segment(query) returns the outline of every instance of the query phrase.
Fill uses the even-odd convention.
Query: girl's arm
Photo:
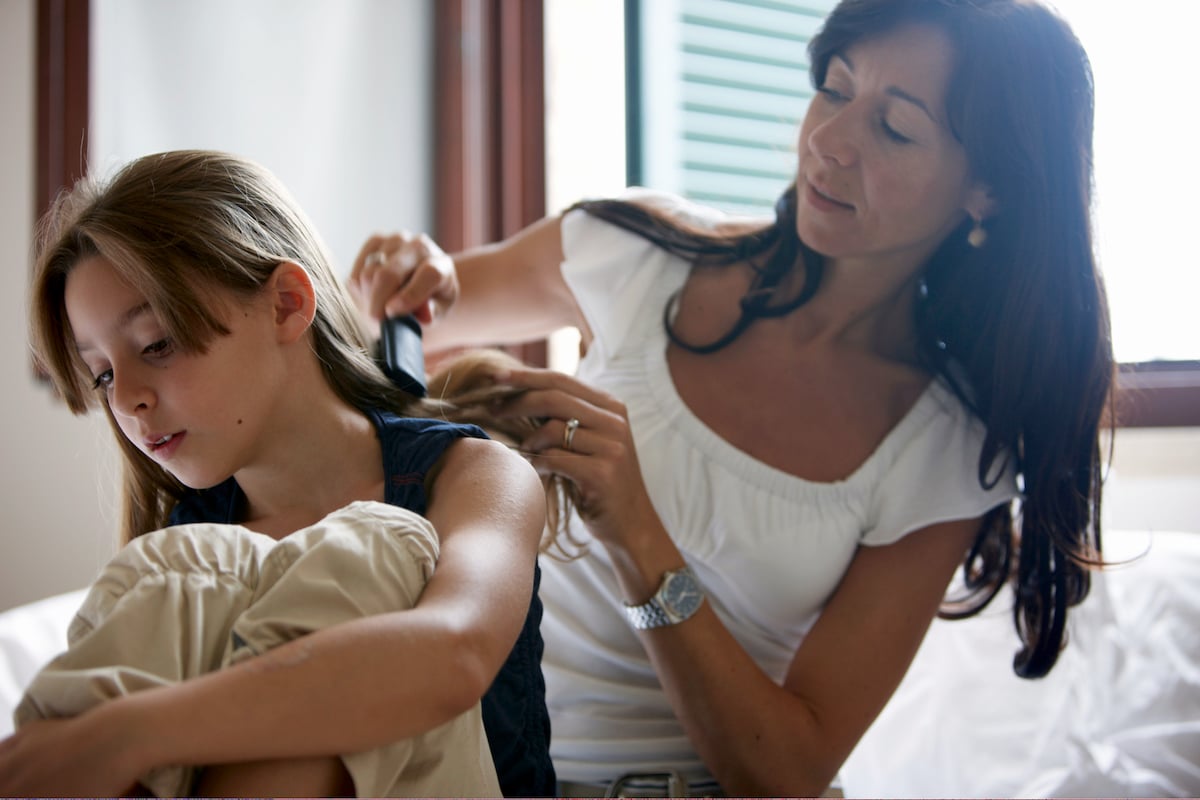
[[[0,744],[0,795],[111,795],[124,792],[149,769],[168,764],[210,764],[355,752],[428,730],[469,709],[485,693],[510,651],[526,618],[537,552],[544,525],[545,499],[540,482],[528,463],[500,443],[466,438],[450,446],[434,474],[428,513],[442,540],[438,566],[415,609],[361,619],[318,631],[235,666],[174,686],[141,692],[106,703],[76,719],[32,724]]]

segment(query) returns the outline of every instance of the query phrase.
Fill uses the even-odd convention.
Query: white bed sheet
[[[67,628],[71,619],[82,603],[86,590],[79,590],[47,598],[0,613],[0,737],[9,735],[13,730],[12,714],[26,687],[32,680],[39,669],[67,647]]]
[[[979,617],[960,621],[935,621],[909,673],[890,702],[845,765],[842,776],[847,797],[1198,797],[1200,788],[1200,533],[1106,533],[1106,559],[1141,558],[1094,576],[1092,591],[1083,605],[1071,610],[1068,622],[1069,645],[1048,677],[1033,681],[1017,678],[1010,667],[1017,642],[1011,616],[1011,595],[1001,594]]]
[[[1001,594],[981,616],[958,622],[936,621],[896,695],[850,757],[842,772],[843,791],[850,797],[1200,797],[1200,533],[1117,533],[1105,538],[1109,558],[1143,557],[1095,576],[1091,596],[1070,614],[1068,647],[1049,676],[1036,682],[1016,678],[1009,664],[1016,645],[1007,596]],[[66,646],[66,627],[84,597],[80,590],[0,613],[0,737],[12,732],[12,711],[35,672]]]

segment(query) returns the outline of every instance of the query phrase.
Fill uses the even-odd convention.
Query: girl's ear
[[[312,282],[306,271],[296,262],[284,261],[279,264],[268,281],[266,287],[273,304],[278,340],[282,343],[290,343],[299,339],[308,329],[316,315],[316,299]]]

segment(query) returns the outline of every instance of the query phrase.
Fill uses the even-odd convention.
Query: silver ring
[[[568,451],[572,451],[572,443],[575,434],[580,425],[580,420],[577,418],[571,418],[566,423],[563,439],[563,448]]]
[[[364,264],[365,267],[369,267],[375,264],[377,261],[381,264],[386,263],[388,259],[388,255],[384,251],[380,250],[381,251],[375,251],[369,254],[366,258]]]

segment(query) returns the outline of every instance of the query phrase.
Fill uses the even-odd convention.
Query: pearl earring
[[[987,232],[983,227],[981,218],[974,218],[974,225],[968,235],[967,240],[969,245],[976,249],[982,248],[987,240]]]

